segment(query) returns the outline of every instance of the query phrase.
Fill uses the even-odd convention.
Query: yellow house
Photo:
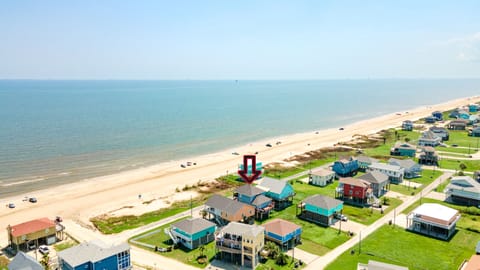
[[[259,253],[264,249],[264,227],[255,225],[251,225],[235,222],[230,222],[227,226],[223,227],[218,233],[216,237],[216,246],[222,259],[227,258],[233,263],[238,263],[246,267],[251,267],[253,270],[259,264]]]
[[[45,244],[49,245],[55,243],[57,240],[57,225],[54,221],[47,218],[40,218],[12,226],[8,225],[7,230],[9,243],[11,247],[18,251],[19,250],[28,250],[28,246],[33,246],[37,247]],[[64,226],[59,225],[58,231],[61,232]]]

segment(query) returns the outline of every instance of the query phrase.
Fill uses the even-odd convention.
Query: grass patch
[[[461,160],[442,158],[439,162],[439,167],[444,169],[459,170],[460,170],[460,164],[462,163],[467,166],[466,167],[465,171],[470,171],[472,172],[480,168],[480,160]]]
[[[138,216],[132,215],[123,216],[117,217],[110,217],[103,215],[92,218],[90,220],[98,230],[105,234],[112,234],[121,232],[125,230],[137,228],[163,219],[180,213],[189,210],[191,206],[191,201],[181,201],[173,203],[170,207],[166,208],[162,208],[158,210],[146,213]],[[201,196],[192,200],[192,206],[196,207],[203,204],[209,196]]]
[[[472,148],[469,150],[468,148],[450,147],[437,147],[436,150],[440,152],[445,152],[458,154],[462,154],[466,155],[471,154],[477,152],[476,149]],[[446,142],[449,143],[451,142]]]
[[[379,209],[365,208],[348,205],[344,205],[343,213],[351,220],[365,225],[369,225],[373,223],[400,205],[403,202],[399,199],[388,197],[389,204],[388,208],[384,209],[384,214],[381,214],[381,211]]]
[[[413,195],[419,192],[443,174],[443,172],[436,170],[430,170],[424,169],[422,173],[422,176],[418,178],[408,179],[404,179],[404,183],[407,185],[401,185],[391,184],[390,186],[390,190],[409,196]],[[409,181],[422,184],[422,185],[416,188],[413,187],[411,184],[409,188],[409,186]]]
[[[288,262],[287,264],[283,266],[277,265],[273,259],[269,259],[264,263],[259,264],[256,269],[257,270],[273,270],[271,269],[280,270],[286,270],[293,269],[293,265],[294,266],[292,258],[289,255],[288,257]],[[301,269],[306,266],[305,265],[304,263],[303,265],[296,268],[294,269]],[[294,260],[297,261],[299,260]]]
[[[450,180],[447,180],[443,182],[436,187],[435,191],[437,192],[441,192],[443,193],[446,187],[450,182]]]
[[[479,234],[461,229],[456,233],[450,241],[444,241],[409,232],[401,228],[384,225],[361,242],[361,253],[359,253],[358,245],[353,248],[356,252],[352,255],[349,250],[340,256],[325,269],[329,270],[356,269],[357,263],[366,263],[370,260],[373,260],[405,266],[412,270],[436,269],[456,269],[463,261],[471,256],[474,250]]]
[[[318,159],[309,161],[294,167],[287,167],[276,164],[266,166],[264,176],[279,179],[286,178],[305,171],[331,163],[336,160],[334,156],[330,156],[324,159]]]
[[[67,239],[69,240],[65,240],[59,243],[54,245],[53,248],[58,252],[69,248],[75,246],[79,244],[79,243],[72,239]]]
[[[456,144],[459,146],[467,147],[471,147],[472,152],[476,149],[478,148],[480,140],[479,137],[474,137],[468,136],[468,135],[467,131],[457,131],[451,130],[453,131],[449,131],[449,139],[448,144]]]

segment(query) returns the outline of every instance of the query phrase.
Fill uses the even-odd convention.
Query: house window
[[[118,254],[117,255],[118,269],[120,270],[129,269],[131,265],[130,258],[130,254],[128,250],[126,251],[121,252]]]
[[[349,195],[352,195],[353,194],[353,190],[349,190]]]

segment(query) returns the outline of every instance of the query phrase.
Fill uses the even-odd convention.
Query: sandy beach
[[[291,156],[335,144],[340,141],[350,140],[354,134],[370,134],[383,129],[399,126],[403,120],[415,120],[429,115],[436,110],[444,111],[471,103],[480,101],[480,96],[454,100],[446,103],[416,108],[411,110],[393,113],[372,119],[343,126],[344,130],[337,128],[290,135],[256,142],[239,147],[212,154],[160,164],[112,175],[95,178],[8,198],[1,198],[0,202],[4,205],[10,202],[15,203],[17,207],[13,210],[3,206],[0,215],[0,228],[6,228],[8,224],[18,224],[35,218],[61,216],[66,219],[88,224],[91,217],[101,214],[116,212],[116,214],[139,214],[162,207],[175,200],[188,199],[193,193],[176,193],[175,189],[202,181],[208,181],[225,174],[235,172],[238,164],[242,162],[242,154],[251,154],[258,151],[257,159],[265,164],[282,160]],[[38,203],[34,204],[22,201],[25,196],[34,196],[38,199]],[[7,245],[6,233],[0,233],[0,245]],[[188,161],[198,164],[183,168],[179,165]],[[141,202],[152,199],[156,200],[148,205]],[[274,147],[266,147],[265,143],[271,143]],[[275,145],[276,141],[281,141],[281,145]],[[241,155],[231,155],[236,151]]]

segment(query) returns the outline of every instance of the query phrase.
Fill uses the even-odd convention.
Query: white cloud
[[[480,62],[480,31],[471,35],[452,39],[447,42],[452,45],[456,47],[457,53],[456,58],[461,61],[470,62]]]

